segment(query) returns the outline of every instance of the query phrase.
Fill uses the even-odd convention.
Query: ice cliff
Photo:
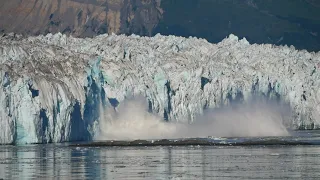
[[[156,35],[152,37],[105,35],[84,39],[68,37],[59,33],[54,35],[31,37],[22,37],[14,34],[4,35],[0,38],[0,85],[0,144],[17,143],[38,143],[89,140],[95,137],[99,130],[99,114],[106,108],[116,108],[120,102],[130,96],[143,95],[148,99],[150,111],[157,113],[169,121],[192,121],[197,114],[202,113],[203,109],[220,107],[236,100],[244,103],[250,99],[253,94],[280,100],[289,104],[293,111],[292,123],[296,128],[307,129],[320,128],[320,53],[295,50],[294,47],[250,44],[246,39],[239,40],[237,36],[231,35],[218,44],[212,44],[203,39]]]

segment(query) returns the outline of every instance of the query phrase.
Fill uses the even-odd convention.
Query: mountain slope
[[[161,10],[158,3],[154,0],[133,1],[129,0],[47,0],[43,1],[37,0],[5,0],[0,2],[0,29],[4,32],[13,32],[32,35],[62,32],[63,33],[69,33],[75,36],[88,37],[105,33],[136,33],[151,34],[152,28],[156,25],[161,14],[159,12]]]
[[[306,49],[310,51],[320,51],[320,8],[319,1],[312,0],[202,0],[82,0],[3,0],[0,3],[0,32],[7,33],[13,32],[28,35],[35,35],[60,32],[66,34],[71,34],[75,37],[92,37],[97,35],[106,33],[125,34],[129,35],[133,33],[138,35],[151,36],[159,33],[165,35],[173,35],[186,37],[193,36],[204,38],[213,43],[217,43],[232,33],[236,34],[240,37],[245,37],[252,43],[267,43],[279,45],[293,45],[298,49]]]

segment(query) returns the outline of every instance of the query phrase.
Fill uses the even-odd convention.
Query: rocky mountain
[[[176,0],[172,1],[161,1],[161,7],[164,11],[163,17],[156,28],[154,33],[159,33],[167,35],[171,34],[185,37],[192,36],[201,37],[215,43],[219,42],[231,33],[235,34],[240,37],[244,37],[253,43],[267,43],[279,45],[293,45],[299,49],[306,49],[310,51],[320,51],[320,10],[319,1],[309,0],[217,0],[186,0],[182,1]]]
[[[35,35],[60,32],[66,34],[71,34],[76,37],[92,37],[99,34],[108,33],[125,34],[129,35],[133,33],[140,35],[152,36],[158,33],[166,35],[174,35],[187,37],[192,36],[204,38],[211,42],[215,43],[219,42],[231,33],[235,34],[240,37],[246,37],[251,43],[269,43],[279,45],[293,45],[299,49],[306,49],[310,51],[320,51],[320,3],[316,0],[207,0],[2,0],[0,3],[0,30],[4,33],[12,32],[30,35]]]
[[[71,0],[4,0],[0,2],[0,30],[3,32],[12,32],[33,35],[62,32],[60,33],[71,34],[74,36],[87,37],[91,37],[98,34],[109,33],[125,33],[129,34],[134,33],[138,34],[151,35],[153,28],[157,25],[162,13],[160,6],[160,1],[156,0]]]

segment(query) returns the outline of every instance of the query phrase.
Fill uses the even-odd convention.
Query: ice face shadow
[[[119,104],[116,109],[110,108],[102,112],[100,122],[100,132],[96,140],[122,140],[145,139],[158,139],[167,138],[165,139],[206,137],[210,136],[217,137],[246,137],[279,136],[288,136],[289,132],[284,124],[290,120],[291,115],[290,106],[271,101],[254,101],[243,104],[236,104],[216,109],[206,109],[203,114],[197,115],[192,123],[179,123],[179,119],[167,122],[161,117],[152,113],[148,112],[148,105],[144,98],[134,98],[136,99],[127,100]]]

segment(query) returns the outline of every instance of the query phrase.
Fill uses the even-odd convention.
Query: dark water
[[[320,179],[320,146],[248,146],[244,147],[238,146],[204,146],[156,147],[90,147],[86,148],[82,147],[70,147],[66,145],[32,145],[28,146],[1,146],[0,151],[0,179],[27,179],[31,178],[50,179],[158,179]]]

